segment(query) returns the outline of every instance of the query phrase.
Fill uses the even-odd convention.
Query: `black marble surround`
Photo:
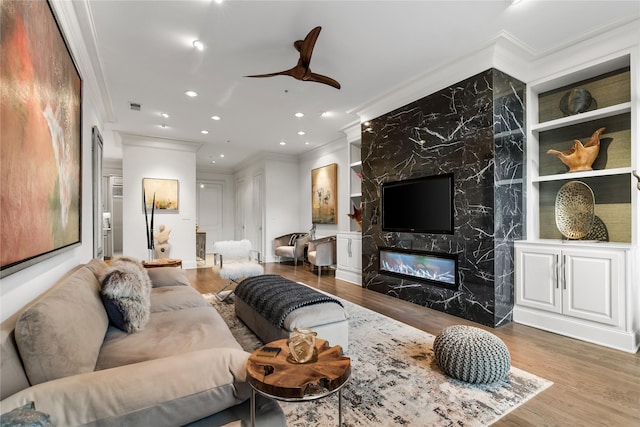
[[[524,155],[525,141],[525,84],[495,69],[490,69],[377,118],[362,126],[363,287],[492,327],[509,323],[512,318],[514,279],[513,241],[524,237]],[[384,182],[454,172],[454,235],[389,232],[381,230],[380,185]],[[378,273],[378,246],[421,250],[458,255],[459,288],[454,290],[409,279],[396,278]]]

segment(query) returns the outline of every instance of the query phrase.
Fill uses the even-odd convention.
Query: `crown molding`
[[[53,0],[49,1],[61,27],[83,81],[84,91],[90,92],[100,119],[104,122],[115,122],[115,114],[112,107],[107,86],[105,82],[103,70],[98,54],[94,28],[89,7],[87,0],[74,1]]]
[[[180,141],[140,135],[115,131],[113,132],[119,135],[121,142],[123,146],[136,146],[149,148],[162,149],[196,153],[203,144],[199,143],[186,141]]]

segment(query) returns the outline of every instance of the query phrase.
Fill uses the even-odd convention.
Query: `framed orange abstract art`
[[[2,187],[0,194],[0,276],[4,277],[81,243],[81,178],[82,174],[81,107],[82,80],[48,1],[0,1],[0,64],[0,116],[0,180]]]

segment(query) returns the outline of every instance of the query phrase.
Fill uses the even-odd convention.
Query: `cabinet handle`
[[[559,256],[557,253],[555,256],[555,272],[554,277],[555,275],[556,289],[560,288],[559,287],[559,282],[558,269],[560,268],[559,263]]]
[[[348,256],[351,257],[352,257],[351,245],[352,241],[350,238],[348,241]]]
[[[566,290],[566,255],[563,255],[563,263],[562,267],[563,277],[563,290]]]

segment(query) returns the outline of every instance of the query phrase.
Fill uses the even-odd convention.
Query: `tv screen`
[[[453,174],[445,174],[382,184],[381,199],[382,229],[386,231],[396,231],[441,234],[454,234],[454,223],[453,202],[454,188]]]

